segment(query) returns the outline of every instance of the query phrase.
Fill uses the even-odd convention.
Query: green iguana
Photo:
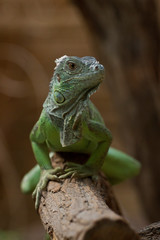
[[[104,67],[93,57],[86,56],[81,58],[72,56],[64,56],[56,60],[56,65],[53,77],[50,84],[49,94],[44,103],[42,112],[39,119],[31,131],[30,138],[34,154],[38,164],[27,174],[24,177],[21,184],[21,189],[25,194],[34,190],[33,195],[35,198],[35,207],[38,209],[42,190],[46,187],[49,180],[59,181],[61,179],[75,176],[80,178],[89,177],[87,176],[95,177],[101,169],[113,185],[123,180],[138,174],[140,167],[140,163],[133,158],[122,152],[110,147],[112,140],[112,136],[110,132],[106,127],[100,114],[89,98],[98,88],[104,77]],[[90,155],[87,162],[85,164],[81,165],[77,163],[68,163],[68,167],[64,170],[57,168],[53,169],[51,163],[49,155],[50,151],[55,152],[70,152],[85,153]]]

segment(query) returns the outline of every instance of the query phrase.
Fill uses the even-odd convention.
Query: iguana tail
[[[141,165],[137,160],[130,156],[120,151],[113,148],[110,148],[104,163],[102,169],[103,173],[104,172],[111,184],[116,184],[122,181],[132,177],[138,174],[140,170],[141,166]]]
[[[39,165],[37,165],[29,171],[23,178],[21,184],[21,190],[22,192],[27,194],[28,193],[32,193],[36,186],[39,181],[40,175],[40,169]]]

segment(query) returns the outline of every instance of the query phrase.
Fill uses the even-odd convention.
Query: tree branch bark
[[[155,222],[157,223],[154,223],[146,227],[139,232],[139,236],[141,237],[141,240],[159,240],[160,238],[160,222]]]
[[[49,182],[47,189],[47,191],[43,191],[43,197],[41,197],[41,202],[39,210],[40,217],[44,227],[52,239],[71,240],[83,240],[96,239],[107,240],[105,239],[114,240],[135,240],[139,238],[135,232],[130,228],[128,224],[122,216],[119,207],[109,184],[103,176],[100,176],[98,182],[94,183],[90,178],[80,179],[67,179],[60,182]],[[53,161],[53,166],[60,166],[64,167],[64,160],[59,157],[55,157]],[[78,161],[79,154],[75,155]]]

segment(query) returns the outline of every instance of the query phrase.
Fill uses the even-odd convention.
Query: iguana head
[[[58,104],[63,104],[63,105],[72,100],[89,95],[95,90],[101,82],[104,76],[104,68],[95,58],[91,57],[81,57],[83,58],[75,57],[64,56],[56,60],[56,64],[55,71],[53,77],[53,81],[51,85],[51,91],[53,91],[53,93],[54,101]]]
[[[48,98],[49,102],[48,106],[49,106],[51,110],[51,103],[52,105],[52,113],[55,109],[55,111],[60,110],[60,112],[67,112],[70,108],[74,106],[81,101],[84,101],[89,98],[92,93],[96,91],[99,85],[102,81],[104,77],[104,67],[93,57],[86,56],[81,58],[73,56],[67,56],[65,55],[55,61],[56,65],[54,73],[50,85],[50,92]]]

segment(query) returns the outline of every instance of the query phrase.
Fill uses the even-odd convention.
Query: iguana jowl
[[[34,190],[33,195],[36,199],[35,203],[35,207],[38,208],[42,190],[46,187],[48,180],[56,180],[72,176],[80,177],[96,176],[99,170],[101,169],[112,183],[117,183],[127,178],[135,175],[139,172],[140,164],[133,158],[117,150],[110,147],[112,139],[111,133],[106,127],[100,114],[89,98],[91,94],[95,92],[102,81],[104,77],[104,68],[94,57],[74,57],[64,56],[56,60],[56,65],[53,77],[50,84],[50,88],[48,96],[44,103],[42,112],[39,119],[32,130],[30,137],[34,154],[38,164],[23,178],[21,185],[22,191],[26,193]],[[63,171],[59,168],[53,169],[50,162],[49,153],[50,151],[55,152],[70,152],[85,153],[90,155],[87,162],[82,165],[74,163],[68,163],[68,168]]]

